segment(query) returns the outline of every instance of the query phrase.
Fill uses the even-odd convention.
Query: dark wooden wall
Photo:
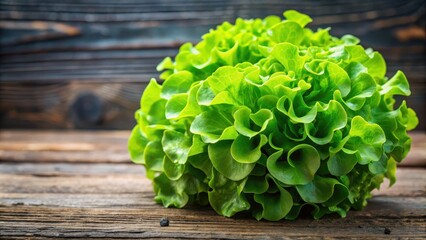
[[[154,68],[163,57],[176,55],[178,46],[187,41],[197,42],[202,34],[224,21],[233,21],[238,17],[248,18],[263,17],[272,14],[280,15],[285,9],[295,9],[311,15],[315,20],[310,28],[332,26],[332,34],[339,36],[350,33],[361,38],[362,44],[380,51],[387,60],[389,77],[399,69],[403,70],[409,78],[413,94],[408,100],[409,106],[415,108],[420,118],[419,130],[425,130],[426,59],[425,61],[425,0],[376,0],[325,1],[275,0],[258,1],[250,0],[147,0],[143,1],[131,0],[89,0],[85,1],[67,0],[0,0],[0,47],[0,114],[1,128],[81,128],[104,129],[130,129],[134,123],[133,114],[138,107],[140,95],[149,79],[158,75]]]

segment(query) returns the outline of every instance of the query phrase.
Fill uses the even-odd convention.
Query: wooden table
[[[386,237],[426,238],[426,228],[426,137],[425,133],[412,134],[414,141],[413,148],[404,165],[397,170],[398,182],[389,190],[385,185],[380,192],[376,191],[367,208],[362,211],[351,211],[346,218],[328,216],[321,220],[303,218],[296,221],[283,221],[277,222],[257,221],[248,217],[230,218],[219,216],[211,209],[194,207],[183,209],[164,208],[154,202],[150,181],[145,177],[143,167],[130,163],[127,153],[126,143],[129,132],[123,131],[79,132],[73,131],[1,131],[0,136],[0,238],[17,239],[56,237],[72,237],[78,238],[97,237],[120,238],[180,238],[184,239],[217,238],[221,239],[306,238],[370,238],[374,239]],[[171,226],[161,228],[159,222],[162,217],[168,217]]]

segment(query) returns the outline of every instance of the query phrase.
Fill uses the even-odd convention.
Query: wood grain
[[[141,1],[127,0],[118,2],[110,0],[102,1],[43,1],[3,0],[0,4],[0,123],[4,128],[130,129],[134,123],[133,114],[138,107],[140,95],[150,78],[159,76],[154,67],[165,57],[175,55],[179,46],[185,42],[198,42],[202,34],[224,21],[234,22],[237,17],[249,18],[262,17],[273,14],[280,16],[285,9],[295,9],[311,15],[314,19],[311,28],[332,27],[331,33],[338,36],[350,33],[360,37],[363,45],[380,51],[387,61],[389,77],[399,69],[405,72],[410,82],[413,93],[407,104],[415,109],[421,119],[426,119],[424,114],[426,69],[425,50],[425,2],[420,0],[376,1],[301,1],[293,0],[287,1],[271,0],[259,2],[238,0],[190,1],[165,0],[161,1]],[[420,121],[418,130],[426,130],[425,121]],[[89,102],[85,108],[82,102]]]
[[[378,192],[374,198],[370,200],[367,208],[362,211],[352,211],[343,219],[336,216],[329,216],[317,221],[304,217],[296,221],[284,221],[278,222],[256,221],[245,215],[241,215],[231,218],[220,217],[211,209],[204,207],[190,207],[183,209],[166,209],[154,203],[152,190],[149,181],[141,174],[112,173],[101,176],[75,173],[71,175],[68,171],[62,176],[59,170],[56,176],[32,175],[12,171],[8,173],[0,173],[0,237],[10,238],[17,237],[77,237],[81,238],[94,237],[123,238],[175,238],[182,239],[217,238],[224,239],[295,238],[316,238],[320,237],[335,238],[376,238],[386,236],[383,229],[390,228],[392,237],[425,237],[426,211],[425,205],[426,169],[398,169],[398,182],[392,189]],[[167,216],[170,222],[170,227],[159,227],[159,219]],[[42,171],[47,164],[35,165],[36,172]],[[98,164],[86,164],[88,168],[96,169]],[[116,166],[110,165],[113,173]]]
[[[92,162],[99,163],[130,163],[127,147],[127,141],[131,131],[65,131],[55,130],[45,131],[23,130],[9,130],[0,132],[0,161],[7,162],[21,162],[28,163],[35,162],[76,163],[88,163]],[[419,166],[426,167],[426,134],[423,132],[412,132],[410,134],[413,139],[411,151],[400,165],[403,166]]]
[[[385,237],[384,231],[386,227],[391,230],[390,238],[420,238],[425,237],[424,226],[425,209],[419,210],[419,206],[412,206],[407,209],[398,211],[398,219],[386,217],[387,211],[374,211],[382,208],[380,200],[371,202],[370,207],[361,212],[352,213],[345,219],[327,217],[319,221],[315,221],[308,219],[302,219],[292,222],[285,221],[276,223],[262,222],[247,218],[226,218],[216,215],[212,210],[206,209],[199,210],[185,209],[142,209],[136,208],[126,209],[118,208],[83,209],[22,206],[8,207],[0,207],[2,215],[2,235],[8,238],[15,237],[77,237],[81,238],[96,237],[118,238],[203,239],[268,239],[272,238],[287,239],[304,239],[308,238],[349,239],[358,238],[375,239]],[[170,219],[170,227],[159,227],[159,219],[166,216]],[[404,198],[399,204],[412,203]],[[364,215],[367,211],[375,214]],[[418,213],[413,215],[408,213]]]
[[[45,128],[72,128],[89,129],[97,128],[120,129],[126,128],[130,129],[132,124],[134,124],[134,111],[139,108],[140,96],[146,84],[144,83],[127,83],[95,84],[73,82],[69,83],[37,84],[29,84],[25,85],[17,84],[0,83],[0,109],[2,109],[0,123],[4,127]]]
[[[2,131],[0,134],[0,159],[3,161],[42,162],[91,162],[104,163],[125,162],[130,163],[127,147],[127,140],[130,135],[130,131],[101,131],[97,132],[85,131],[76,132],[70,131]]]

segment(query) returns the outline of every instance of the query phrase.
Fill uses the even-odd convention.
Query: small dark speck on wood
[[[385,234],[389,235],[391,232],[391,230],[389,228],[385,227],[384,231],[384,235]]]
[[[169,226],[169,222],[168,218],[161,218],[160,222],[160,226],[162,227]]]

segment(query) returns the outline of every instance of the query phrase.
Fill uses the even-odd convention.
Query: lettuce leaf
[[[229,217],[240,212],[250,212],[255,218],[273,221],[297,219],[302,209],[309,208],[314,219],[335,213],[343,217],[351,209],[361,209],[365,207],[373,189],[378,188],[386,176],[392,185],[396,181],[395,166],[404,159],[412,143],[407,131],[414,129],[418,123],[415,112],[403,102],[397,107],[394,96],[410,96],[408,79],[400,70],[391,78],[386,77],[386,63],[381,54],[371,49],[365,49],[358,38],[348,34],[340,38],[330,35],[329,28],[314,31],[306,27],[313,19],[292,9],[283,13],[285,19],[272,15],[263,19],[237,19],[234,24],[226,22],[204,35],[198,44],[187,43],[181,46],[175,58],[166,57],[158,66],[163,83],[152,78],[141,97],[140,108],[135,115],[137,121],[128,142],[130,156],[133,162],[146,166],[148,176],[153,182],[156,201],[167,207],[184,207],[190,204],[208,204],[219,214]]]

